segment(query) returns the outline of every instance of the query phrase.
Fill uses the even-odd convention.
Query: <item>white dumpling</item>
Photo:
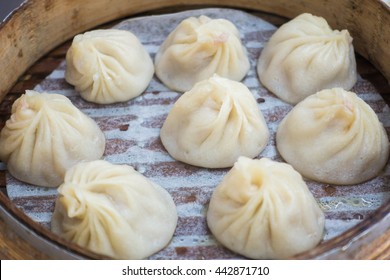
[[[177,160],[196,166],[211,168],[218,168],[231,167],[239,156],[255,157],[265,148],[269,137],[269,132],[263,116],[252,94],[244,84],[214,75],[213,77],[198,83],[189,91],[183,94],[175,103],[168,115],[162,127],[160,134],[161,141],[171,156]]]
[[[321,182],[333,184],[357,184],[375,177],[383,168],[387,162],[389,154],[389,141],[385,130],[372,108],[354,93],[346,91],[340,88],[336,88],[321,91],[307,98],[295,106],[291,112],[282,120],[276,135],[277,149],[283,158],[305,177]]]
[[[67,171],[64,182],[58,189],[59,195],[57,199],[51,223],[52,231],[64,238],[96,253],[102,254],[117,259],[143,259],[163,249],[170,241],[176,228],[177,220],[176,207],[170,194],[160,186],[154,183],[128,165],[115,165],[101,160],[89,162],[79,163]]]
[[[233,167],[225,176],[215,190],[212,195],[207,213],[207,223],[211,231],[218,241],[231,250],[252,259],[284,259],[315,247],[322,239],[324,227],[324,215],[300,174],[287,164],[276,162],[266,158],[252,160],[241,156]]]
[[[262,84],[277,96],[288,103],[295,104],[302,100],[306,97],[323,89],[339,87],[349,90],[356,83],[357,77],[356,62],[352,42],[352,38],[347,30],[332,30],[324,18],[305,13],[297,17],[280,27],[272,36],[262,51],[258,61],[257,71]]]
[[[63,178],[66,170],[78,162],[85,160],[93,160],[101,158],[105,149],[105,139],[104,135],[96,123],[74,106],[68,98],[62,95],[49,93],[40,93],[29,90],[13,103],[11,116],[0,133],[0,159],[7,163],[7,168],[14,177],[22,181],[39,186],[56,187],[63,182]]]
[[[101,104],[108,104],[126,101],[138,96],[147,88],[154,74],[154,67],[152,59],[148,53],[135,35],[128,31],[122,30],[109,29],[107,30],[95,30],[78,35],[74,37],[72,44],[66,55],[66,70],[65,77],[67,82],[73,85],[80,94],[82,98],[88,101]]]
[[[180,92],[184,92],[189,90],[199,81],[210,78],[214,73],[233,80],[240,81],[244,78],[248,71],[250,66],[246,50],[241,41],[239,32],[233,23],[225,19],[211,19],[205,15],[198,17],[191,17],[184,20],[171,32],[160,48],[156,55],[155,60],[156,76],[167,86],[172,89]]]

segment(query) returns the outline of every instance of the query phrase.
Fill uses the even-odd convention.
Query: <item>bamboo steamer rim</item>
[[[217,0],[189,0],[185,2],[177,0],[163,0],[159,1],[151,0],[138,1],[118,0],[87,0],[83,1],[71,0],[27,0],[0,24],[0,68],[3,72],[0,76],[0,102],[22,74],[40,58],[57,46],[63,43],[77,34],[107,22],[141,13],[163,8],[172,8],[193,6],[222,6],[243,9],[272,13],[283,17],[292,18],[304,12],[308,12],[325,18],[334,29],[348,29],[354,39],[354,47],[357,52],[372,63],[384,76],[390,84],[390,7],[382,0],[339,0],[319,1],[301,0],[297,1],[279,0],[227,0],[222,2]],[[96,258],[101,259],[106,257],[88,251],[55,235],[49,230],[34,222],[21,211],[13,205],[5,194],[0,191],[0,216],[25,239],[36,242],[36,246],[61,258]],[[294,257],[299,259],[318,258],[323,257],[335,250],[348,258],[347,249],[360,240],[366,239],[369,232],[377,229],[389,231],[390,227],[390,201],[383,205],[371,216],[341,235],[322,243],[312,250]]]

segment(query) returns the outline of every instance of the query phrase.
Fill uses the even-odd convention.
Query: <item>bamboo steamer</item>
[[[81,32],[112,20],[159,8],[173,7],[187,5],[222,5],[232,7],[264,11],[291,18],[303,12],[308,12],[325,17],[333,28],[348,29],[354,39],[354,45],[358,53],[369,60],[389,81],[390,77],[390,53],[388,48],[390,37],[390,10],[383,0],[345,0],[313,1],[301,0],[297,1],[243,0],[233,1],[203,0],[199,1],[193,0],[184,1],[174,0],[162,0],[158,1],[150,0],[141,1],[113,0],[82,1],[70,0],[61,1],[53,0],[40,1],[36,0],[31,0],[25,2],[8,20],[1,25],[0,40],[2,44],[0,51],[0,68],[4,69],[0,78],[0,98],[2,98],[25,70],[41,57],[56,46],[77,34]]]
[[[205,0],[195,1],[161,0],[157,1],[153,0],[138,1],[132,0],[48,0],[42,1],[30,0],[26,2],[0,25],[0,102],[4,98],[21,75],[40,58],[54,48],[77,34],[113,20],[157,9],[193,6],[223,6],[267,12],[290,18],[304,12],[308,12],[325,17],[331,26],[338,29],[348,29],[353,37],[355,50],[374,65],[390,83],[390,7],[382,0],[339,0],[317,1],[299,0],[295,1],[277,0],[243,0],[233,1]],[[363,221],[343,234],[321,244],[312,250],[295,257],[300,259],[317,258],[350,258],[367,259],[390,258],[390,202],[380,207],[371,218]],[[0,215],[2,219],[0,226],[7,226],[11,232],[17,232],[21,238],[18,242],[30,244],[20,246],[31,246],[45,253],[45,256],[60,259],[104,258],[59,238],[38,224],[34,223],[11,203],[6,195],[0,192]],[[17,244],[11,244],[12,249],[18,248]],[[0,239],[7,238],[6,234],[1,234]]]

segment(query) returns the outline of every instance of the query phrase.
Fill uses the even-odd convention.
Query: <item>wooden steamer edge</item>
[[[83,1],[71,0],[27,0],[0,25],[0,41],[2,46],[0,50],[0,102],[22,74],[40,58],[54,48],[77,34],[107,22],[141,13],[163,8],[171,8],[191,6],[220,6],[266,12],[289,18],[292,18],[303,12],[309,12],[325,18],[334,29],[348,29],[354,39],[355,50],[374,65],[390,83],[390,7],[380,0],[336,0],[320,1],[299,0],[295,1],[281,0],[202,0],[198,1],[192,0],[183,1],[177,0],[147,0],[143,1],[127,0],[87,0]],[[390,200],[371,216],[341,235],[322,243],[312,250],[293,257],[299,259],[390,259]],[[50,257],[58,259],[101,259],[105,257],[90,252],[57,236],[45,228],[34,222],[10,202],[6,195],[0,191],[0,217],[9,228],[34,247]]]

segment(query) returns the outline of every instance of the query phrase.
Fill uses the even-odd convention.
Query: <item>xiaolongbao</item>
[[[169,193],[163,188],[149,180],[129,166],[125,165],[114,165],[105,161],[96,161],[79,163],[66,172],[65,181],[58,189],[59,195],[57,199],[51,225],[52,231],[69,240],[96,253],[103,254],[118,259],[143,259],[164,248],[170,241],[176,228],[177,214],[175,205]]]
[[[66,55],[66,60],[67,64],[65,76],[67,82],[75,86],[76,89],[85,100],[101,104],[108,104],[118,102],[127,101],[138,96],[147,88],[154,74],[154,69],[153,62],[149,55],[135,35],[128,31],[122,30],[109,29],[107,30],[96,30],[80,34],[74,37],[72,44]]]
[[[177,160],[190,164],[202,167],[215,168],[231,167],[240,155],[254,158],[263,150],[267,143],[269,136],[269,132],[263,116],[252,94],[244,84],[214,75],[212,78],[199,82],[189,91],[185,93],[178,99],[169,113],[162,127],[160,134],[161,140],[170,155]]]
[[[187,18],[179,24],[173,32],[169,34],[156,55],[155,60],[156,76],[167,86],[172,89],[182,92],[190,90],[198,81],[210,78],[214,73],[233,80],[241,81],[247,73],[250,66],[245,47],[242,45],[239,32],[232,22],[224,19],[211,19],[205,16]]]
[[[96,123],[73,105],[69,99],[62,95],[45,93],[40,93],[33,91],[26,91],[26,93],[16,100],[12,107],[12,114],[2,130],[0,136],[0,159],[5,162],[10,173],[19,180],[40,186],[56,187],[63,182],[65,171],[79,161],[99,159],[103,155],[105,148],[105,139],[104,135]]]
[[[276,138],[277,148],[283,158],[305,177],[321,182],[333,184],[355,184],[371,179],[381,171],[387,162],[389,154],[389,144],[387,134],[375,113],[368,104],[358,97],[355,93],[346,91],[340,88],[335,88],[321,91],[307,98],[298,104],[282,121],[278,129]]]
[[[302,100],[306,97],[323,89],[339,87],[349,90],[356,82],[357,78],[357,74],[354,50],[352,43],[352,38],[347,30],[340,31],[331,29],[325,19],[305,13],[283,25],[275,32],[263,50],[258,61],[257,71],[262,84],[278,97],[287,102],[295,104]]]
[[[211,231],[218,241],[233,251],[249,258],[258,259],[280,259],[287,258],[316,246],[322,238],[324,227],[324,215],[300,174],[289,165],[285,163],[279,163],[266,158],[252,160],[241,156],[233,167],[225,176],[212,194],[207,214],[207,223]]]

